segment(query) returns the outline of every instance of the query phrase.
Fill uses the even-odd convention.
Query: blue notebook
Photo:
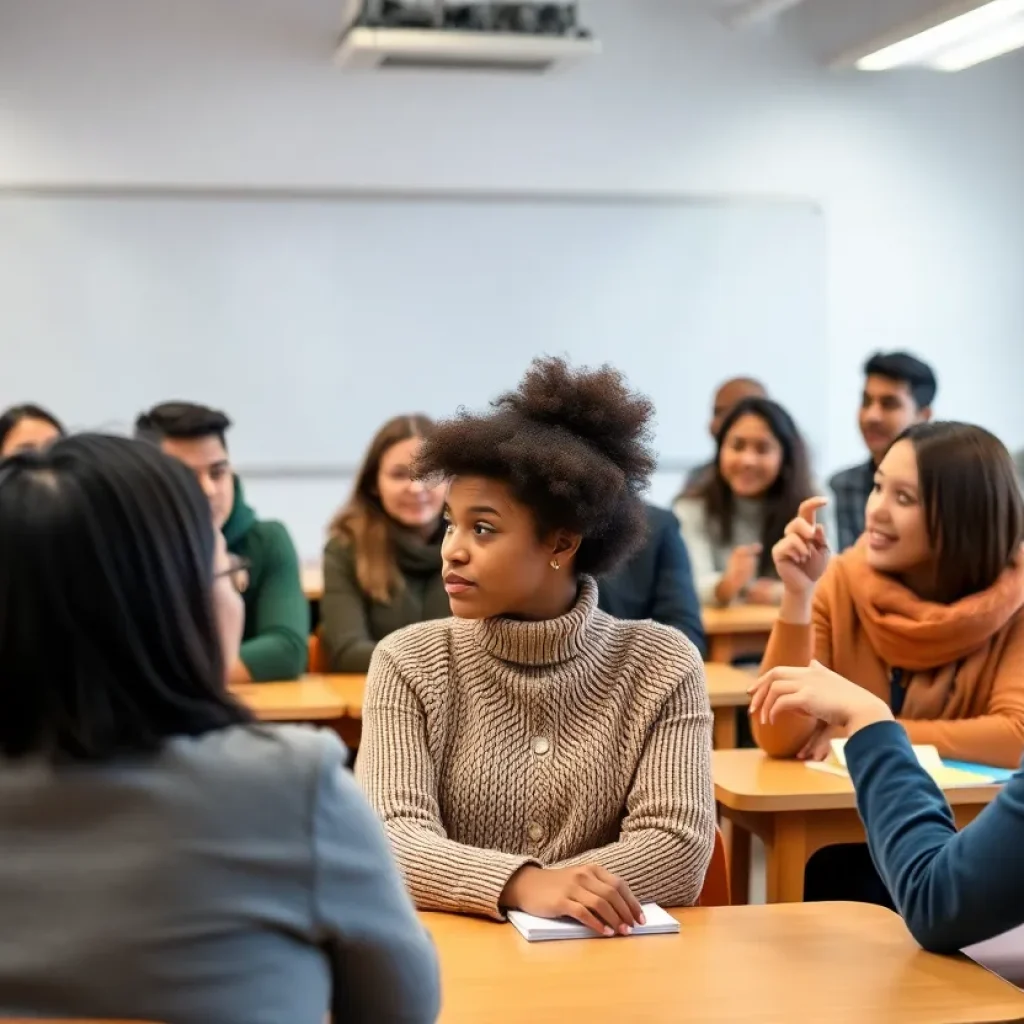
[[[985,776],[991,778],[997,783],[1001,784],[1006,782],[1016,774],[1017,769],[1007,769],[946,759],[943,759],[943,764],[950,768]]]

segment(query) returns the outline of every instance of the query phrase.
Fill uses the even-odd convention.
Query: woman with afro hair
[[[629,391],[621,375],[610,368],[577,371],[558,359],[536,360],[515,392],[500,397],[486,415],[462,412],[425,440],[417,469],[421,477],[448,480],[442,571],[454,618],[421,623],[388,636],[377,648],[370,667],[363,713],[363,743],[356,772],[382,820],[418,908],[500,917],[510,908],[546,918],[569,916],[605,935],[626,934],[643,919],[640,903],[685,906],[697,902],[716,834],[710,769],[711,719],[701,658],[679,631],[650,622],[622,622],[599,611],[596,577],[615,568],[643,542],[646,516],[642,495],[655,464],[649,445],[651,402]]]

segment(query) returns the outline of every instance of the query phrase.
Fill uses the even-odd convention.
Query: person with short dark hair
[[[443,483],[431,485],[415,478],[413,467],[425,437],[431,434],[434,424],[422,414],[393,417],[377,431],[361,464],[349,499],[332,521],[323,559],[324,590],[320,605],[320,632],[331,671],[343,673],[366,673],[376,644],[390,633],[413,623],[451,615],[441,575],[441,542],[444,530],[441,515],[444,498]]]
[[[381,817],[418,907],[496,917],[512,907],[546,918],[570,916],[603,934],[625,934],[642,919],[641,901],[683,906],[697,901],[714,844],[715,826],[710,771],[711,718],[701,657],[680,632],[654,623],[618,621],[599,610],[595,576],[612,571],[642,543],[647,518],[642,496],[655,463],[648,444],[652,404],[629,390],[616,370],[574,370],[561,359],[536,360],[516,390],[499,398],[490,414],[461,413],[426,438],[417,468],[424,479],[447,479],[444,578],[454,617],[413,625],[384,639],[375,650],[367,682],[357,774]]]
[[[753,397],[738,402],[720,424],[714,473],[677,499],[674,507],[693,566],[698,595],[705,605],[724,606],[734,603],[779,604],[782,588],[771,558],[771,550],[802,501],[814,494],[806,446],[793,419],[781,405],[768,399]]]
[[[866,504],[873,487],[877,465],[892,443],[911,425],[930,421],[937,390],[937,381],[932,367],[907,352],[876,353],[864,365],[865,381],[859,413],[859,427],[871,457],[868,461],[835,474],[828,483],[835,497],[834,516],[837,534],[838,549],[842,551],[854,545],[864,530]]]
[[[233,474],[225,437],[232,423],[223,412],[189,402],[169,402],[156,406],[136,419],[136,436],[158,445],[165,452],[187,465],[196,475],[209,501],[215,527],[221,530],[244,583],[245,632],[238,659],[230,670],[233,682],[260,682],[296,679],[306,670],[310,619],[309,605],[302,589],[298,558],[287,529],[281,522],[260,520],[246,502],[241,480]]]
[[[598,608],[617,618],[629,620],[651,620],[679,630],[693,643],[703,658],[707,652],[707,641],[689,556],[680,533],[680,524],[671,511],[647,504],[647,531],[643,546],[619,569],[599,579]]]
[[[712,416],[708,426],[710,436],[717,449],[722,424],[726,417],[738,403],[748,398],[768,398],[767,390],[761,382],[751,377],[736,377],[723,382],[716,391],[713,400]],[[715,473],[717,462],[713,459],[692,469],[685,479],[683,491],[695,491],[705,486]]]
[[[940,422],[912,426],[892,445],[879,464],[867,509],[866,531],[854,547],[831,560],[815,515],[825,498],[809,499],[773,551],[785,592],[779,618],[771,634],[762,668],[785,676],[789,667],[804,668],[813,662],[854,681],[887,703],[913,743],[934,746],[941,757],[1008,768],[1019,766],[1024,749],[1024,504],[1009,453],[999,440],[980,426]],[[787,711],[783,701],[767,721],[753,716],[755,740],[771,756],[821,760],[844,731]],[[836,862],[836,854],[815,855],[808,867],[806,898],[889,900],[862,847],[853,848],[860,864]],[[842,885],[856,883],[866,888],[843,894]]]
[[[40,406],[30,403],[9,407],[0,416],[0,457],[5,457],[21,451],[38,449],[50,444],[65,434],[64,427],[55,416]]]
[[[380,827],[344,765],[345,749],[331,732],[258,724],[225,690],[225,673],[238,654],[243,611],[228,553],[193,474],[153,446],[122,438],[81,435],[7,460],[0,468],[0,851],[0,1016],[161,1020],[185,1024],[321,1024],[330,1008],[338,1021],[434,1021],[439,1001],[436,956],[405,892]]]

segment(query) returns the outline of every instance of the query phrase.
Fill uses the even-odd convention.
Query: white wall
[[[940,413],[983,422],[1014,444],[1024,444],[1024,298],[1024,134],[1011,126],[1024,123],[1024,59],[1018,54],[961,75],[840,76],[823,71],[789,39],[760,32],[738,35],[718,24],[696,0],[590,0],[585,17],[605,41],[606,56],[568,75],[537,80],[455,76],[344,76],[329,64],[341,5],[334,0],[3,0],[0,20],[0,184],[283,186],[293,188],[365,187],[780,194],[815,198],[825,207],[830,233],[829,415],[826,423],[805,425],[829,468],[862,457],[853,421],[862,359],[875,348],[910,347],[935,363],[942,380]],[[306,484],[305,516],[296,526],[305,554],[315,553],[322,505],[332,504],[345,483]],[[261,484],[254,489],[266,512],[292,506],[297,489]],[[800,374],[800,352],[778,374]],[[654,494],[665,499],[674,482],[660,480]]]

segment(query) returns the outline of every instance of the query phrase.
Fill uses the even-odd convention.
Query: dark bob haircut
[[[61,422],[52,414],[40,406],[30,403],[10,407],[0,414],[0,450],[2,448],[12,430],[21,422],[26,419],[37,420],[50,424],[60,436],[65,436],[65,429]]]
[[[934,600],[948,604],[989,588],[1020,555],[1024,537],[1024,504],[1013,460],[1003,443],[986,429],[970,424],[940,421],[912,426],[893,444],[909,439],[916,452],[920,498],[924,512],[929,540],[935,555]]]
[[[251,719],[225,691],[223,655],[212,601],[214,535],[208,503],[191,471],[149,444],[113,437],[82,435],[58,442],[42,453],[22,453],[0,463],[0,755],[13,758],[36,754],[55,760],[97,760],[155,752],[169,736],[200,734]]]
[[[642,497],[656,463],[650,445],[651,401],[629,390],[621,373],[607,366],[594,370],[571,368],[564,359],[548,358],[535,360],[517,389],[496,399],[491,414],[478,415],[462,412],[455,418],[441,423],[424,442],[417,469],[421,477],[481,476],[506,482],[514,498],[532,510],[541,536],[561,527],[583,536],[575,562],[575,571],[599,576],[617,567],[644,542],[647,526],[646,510]]]
[[[732,544],[735,496],[721,473],[721,454],[730,431],[741,418],[750,414],[762,420],[783,450],[779,475],[763,496],[764,514],[758,576],[777,579],[771,548],[783,537],[786,525],[798,514],[800,503],[813,495],[814,491],[806,445],[791,415],[778,403],[767,398],[751,397],[738,402],[724,418],[717,437],[714,471],[698,488],[697,496],[703,499],[706,517],[722,544]]]
[[[137,416],[135,427],[135,437],[158,444],[165,439],[191,440],[214,436],[226,447],[226,434],[232,423],[225,413],[200,404],[180,401],[164,402]]]

